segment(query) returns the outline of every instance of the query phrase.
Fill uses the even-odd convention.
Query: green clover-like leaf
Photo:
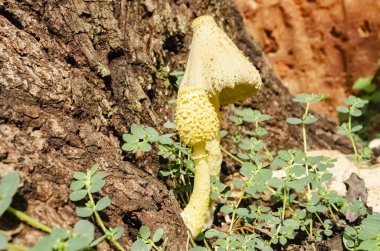
[[[158,228],[160,229],[157,229],[153,236],[152,240],[154,241],[152,242],[158,242],[162,237],[164,233],[164,232],[163,228]]]
[[[71,193],[69,197],[71,201],[77,201],[81,200],[85,198],[87,194],[87,191],[83,189],[81,189],[76,191],[75,191]]]
[[[142,226],[141,227],[139,231],[139,234],[142,239],[147,240],[150,238],[150,231],[148,227],[144,225]]]
[[[292,117],[293,118],[289,118],[285,121],[287,121],[287,123],[295,125],[303,123],[302,122],[302,120],[298,118]]]
[[[107,196],[102,198],[96,203],[95,210],[100,211],[104,210],[106,208],[111,204],[111,199]]]

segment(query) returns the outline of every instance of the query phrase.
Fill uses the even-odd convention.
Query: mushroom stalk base
[[[204,230],[206,219],[208,215],[209,204],[210,200],[210,170],[208,166],[206,158],[207,158],[206,152],[204,144],[193,147],[193,153],[192,157],[195,163],[195,168],[194,187],[188,204],[184,210],[182,211],[181,215],[186,225],[194,238]]]

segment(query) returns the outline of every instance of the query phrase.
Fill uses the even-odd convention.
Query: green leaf
[[[349,108],[345,106],[338,106],[337,109],[338,112],[343,113],[348,113],[349,112]]]
[[[64,228],[57,228],[53,229],[50,235],[53,238],[57,240],[62,240],[67,239],[70,235],[70,231]]]
[[[91,179],[92,182],[95,182],[101,180],[105,178],[105,173],[103,172],[99,172],[95,174]]]
[[[321,176],[320,180],[321,182],[325,182],[331,180],[331,179],[333,176],[333,174],[329,173],[325,173]]]
[[[291,188],[295,189],[297,191],[295,192],[299,192],[303,191],[305,185],[304,182],[303,182],[299,180],[296,180],[288,182],[288,186]]]
[[[83,180],[87,178],[87,177],[86,173],[82,172],[75,172],[73,176],[75,178],[73,179],[79,180]]]
[[[120,226],[117,227],[113,230],[114,234],[114,239],[116,240],[120,238],[121,238],[121,237],[124,232],[124,228]]]
[[[248,209],[244,208],[238,208],[236,211],[236,213],[238,216],[243,217],[247,216],[249,213]]]
[[[57,244],[58,240],[58,239],[55,238],[49,235],[49,236],[44,237],[37,242],[37,244],[27,251],[52,251],[54,246]]]
[[[7,237],[5,235],[1,234],[0,235],[0,250],[6,249],[5,248],[8,243]]]
[[[237,187],[241,188],[244,187],[245,183],[242,181],[238,179],[233,178],[235,179],[232,180],[232,184],[236,187]]]
[[[144,152],[148,152],[151,151],[152,148],[150,144],[146,142],[143,142],[139,145],[139,149]]]
[[[4,213],[11,204],[12,202],[12,197],[3,197],[2,199],[1,197],[0,204],[0,216]]]
[[[125,143],[127,144],[123,144],[121,148],[124,151],[129,152],[136,153],[137,148],[137,144],[135,143]]]
[[[90,222],[86,220],[79,220],[75,225],[73,230],[75,234],[76,234],[84,238],[85,244],[88,245],[94,240],[94,229],[95,231],[94,225]]]
[[[370,98],[371,101],[377,104],[380,103],[380,91],[375,91],[377,92],[374,92]]]
[[[328,229],[326,230],[324,230],[324,234],[327,236],[331,236],[333,234],[332,230]]]
[[[230,117],[229,115],[229,120],[231,121],[236,125],[241,125],[242,123],[242,119],[239,117],[232,115]]]
[[[292,98],[293,102],[303,103],[307,103],[311,97],[312,95],[304,93],[303,93],[296,95],[293,99]]]
[[[276,157],[272,163],[271,164],[271,168],[275,169],[285,167],[287,166],[287,163],[279,157]]]
[[[337,132],[339,135],[345,136],[349,134],[349,133],[348,129],[342,126],[338,126],[337,129],[338,129]]]
[[[86,217],[88,217],[92,215],[94,211],[92,208],[84,207],[80,208],[79,207],[76,211],[77,216],[85,218]]]
[[[226,214],[232,213],[233,209],[232,206],[225,205],[221,207],[220,211]]]
[[[227,134],[228,136],[228,131],[224,130],[220,130],[219,135],[220,133],[220,138],[222,138],[226,136]]]
[[[173,134],[167,134],[159,136],[158,141],[159,139],[160,144],[169,145],[174,142],[173,141],[171,138],[172,135],[173,137]]]
[[[1,179],[0,188],[0,199],[6,197],[12,198],[17,191],[20,182],[20,178],[18,173],[16,172],[12,172],[7,174]]]
[[[176,129],[176,124],[172,122],[168,121],[166,121],[163,126],[166,128],[171,129]]]
[[[73,181],[70,185],[70,189],[74,191],[78,190],[84,187],[85,185],[85,181],[83,180],[75,180],[77,181]]]
[[[151,142],[155,142],[157,137],[159,136],[159,134],[156,129],[155,129],[152,127],[147,127],[145,130],[145,132],[149,137],[153,139]]]
[[[379,245],[377,240],[367,240],[363,241],[359,246],[358,249],[361,250],[379,250]]]
[[[358,125],[354,126],[351,130],[352,132],[356,132],[362,129],[364,127],[361,125]]]
[[[137,124],[133,124],[131,127],[131,130],[132,134],[136,136],[140,139],[142,139],[146,136],[146,132],[145,132],[144,128]]]
[[[150,231],[148,227],[144,225],[142,226],[141,227],[139,231],[139,234],[142,239],[147,240],[150,238]]]
[[[285,161],[289,161],[293,158],[292,157],[288,152],[288,151],[281,150],[279,151],[278,152],[278,156]]]
[[[265,183],[272,178],[273,173],[272,170],[266,169],[262,169],[258,171],[256,175],[255,180],[257,183],[261,183],[263,184]]]
[[[208,239],[213,238],[217,236],[219,231],[215,229],[208,229],[205,233],[205,238],[206,238]]]
[[[372,92],[376,87],[371,83],[372,81],[372,77],[363,77],[365,78],[360,78],[356,80],[352,87],[355,90],[363,90],[367,92]]]
[[[308,114],[308,115],[303,121],[304,124],[310,124],[315,122],[319,119],[314,116],[315,115]]]
[[[355,109],[351,111],[351,115],[355,117],[358,117],[362,115],[362,112],[360,110],[356,109]]]
[[[104,210],[107,207],[111,204],[111,199],[107,196],[102,198],[96,203],[95,210],[100,211]]]
[[[88,244],[86,244],[87,240],[85,237],[80,236],[76,236],[66,241],[66,247],[65,251],[76,251],[86,249],[84,248],[88,247]]]
[[[346,97],[348,98],[343,98],[343,102],[348,105],[350,105],[354,104],[355,98],[355,97],[351,95],[352,96]]]
[[[283,181],[278,178],[275,177],[271,179],[268,182],[268,184],[269,186],[277,188],[283,186]]]
[[[305,171],[306,171],[304,166],[299,165],[295,165],[293,166],[289,169],[290,173],[296,176],[297,177],[299,177],[303,175],[304,173],[305,175]]]
[[[98,192],[102,189],[105,184],[105,180],[101,179],[98,179],[94,181],[91,184],[90,191],[89,189],[90,193],[94,193]]]
[[[100,165],[97,163],[95,164],[91,167],[89,172],[90,176],[93,176],[96,172],[98,169]]]
[[[297,124],[301,124],[302,122],[302,120],[298,118],[292,117],[293,118],[289,118],[285,121],[287,121],[287,123],[295,125]]]
[[[140,239],[138,239],[132,244],[131,251],[147,251],[151,250],[150,246],[145,243],[144,240]]]
[[[137,135],[127,134],[123,134],[123,136],[122,137],[124,142],[130,143],[135,144],[133,143],[139,142],[139,137],[135,136]]]
[[[287,243],[287,239],[286,238],[281,236],[279,239],[281,245],[285,245]]]
[[[100,243],[107,238],[107,235],[104,235],[100,237],[93,241],[90,245],[91,247],[95,247]]]
[[[83,189],[81,189],[76,191],[75,191],[71,193],[69,197],[71,201],[77,201],[81,200],[85,198],[87,194],[87,191]]]
[[[158,228],[160,229],[157,229],[153,236],[152,240],[154,241],[152,242],[158,242],[162,237],[164,232],[163,228]]]

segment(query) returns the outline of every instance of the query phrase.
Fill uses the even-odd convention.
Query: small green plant
[[[163,246],[161,245],[156,244],[161,241],[163,236],[164,230],[161,228],[157,229],[152,238],[150,238],[151,233],[149,228],[147,226],[143,225],[140,229],[139,231],[139,235],[137,239],[133,244],[131,248],[131,251],[151,251],[149,250],[163,251],[165,250]]]
[[[99,164],[94,164],[91,168],[87,173],[81,172],[75,172],[73,177],[76,180],[71,183],[70,187],[73,191],[70,195],[70,200],[75,202],[80,201],[86,198],[89,198],[84,207],[77,209],[76,214],[80,217],[86,218],[92,215],[96,216],[95,217],[96,221],[102,230],[104,235],[100,237],[92,243],[92,246],[95,246],[102,241],[106,239],[110,241],[118,250],[122,251],[126,250],[116,241],[122,236],[124,229],[119,226],[113,229],[111,228],[107,228],[101,218],[98,212],[107,208],[111,203],[111,199],[107,196],[102,198],[95,202],[93,194],[99,192],[105,184],[105,179],[104,181],[105,173],[103,172],[97,172],[98,167],[99,169]]]
[[[111,199],[107,196],[101,198],[95,202],[94,195],[100,191],[105,184],[105,172],[97,172],[99,165],[95,164],[86,172],[75,172],[73,176],[75,180],[71,183],[70,187],[73,191],[70,195],[70,200],[74,202],[89,198],[84,207],[78,208],[76,213],[79,217],[86,218],[93,216],[103,232],[103,235],[94,240],[95,234],[95,227],[89,220],[80,220],[75,223],[73,230],[62,228],[51,228],[45,225],[16,209],[11,206],[12,201],[15,194],[20,183],[20,178],[18,172],[12,172],[1,178],[0,185],[0,217],[7,211],[26,223],[49,234],[39,240],[36,245],[30,248],[10,243],[5,235],[0,234],[0,250],[35,251],[67,251],[90,250],[95,250],[97,245],[106,240],[112,243],[118,250],[123,251],[125,250],[117,240],[122,236],[124,229],[120,226],[113,228],[106,227],[99,214],[99,212],[107,208],[111,203]],[[150,231],[145,226],[140,229],[140,236],[133,245],[142,248],[133,250],[151,250],[152,246],[156,251],[162,251],[165,249],[156,243],[162,240],[163,233],[163,229],[158,229],[154,234],[152,240],[149,239]]]
[[[354,250],[352,251],[361,250],[380,250],[380,214],[374,214],[366,217],[359,226],[346,226],[343,236],[343,242],[345,246],[348,250]]]
[[[131,126],[131,133],[122,135],[125,142],[121,148],[126,152],[136,153],[138,149],[143,152],[147,152],[151,150],[153,144],[156,144],[158,148],[158,155],[162,157],[164,161],[162,161],[160,172],[161,177],[165,179],[170,179],[172,186],[172,192],[183,205],[186,205],[189,199],[191,191],[191,180],[194,176],[195,171],[193,162],[190,157],[191,150],[185,147],[179,142],[174,141],[172,138],[175,134],[168,134],[160,135],[155,129],[150,127],[144,128],[136,123]],[[176,124],[168,121],[164,125],[165,128],[170,129],[176,129]]]
[[[193,250],[273,250],[274,246],[284,246],[294,243],[296,236],[301,236],[305,233],[312,248],[316,250],[314,243],[333,235],[333,229],[337,227],[338,219],[347,211],[359,212],[362,216],[366,214],[365,206],[359,201],[350,203],[344,198],[335,193],[328,190],[326,184],[333,176],[327,171],[333,164],[334,160],[321,156],[312,157],[308,155],[306,126],[318,120],[315,116],[309,112],[310,106],[320,102],[325,97],[316,95],[302,94],[294,98],[295,102],[304,103],[306,107],[304,115],[300,118],[288,118],[288,123],[301,126],[301,132],[304,144],[303,151],[295,150],[282,150],[275,154],[270,151],[259,137],[264,136],[267,132],[258,124],[271,117],[249,109],[236,110],[230,118],[236,125],[242,125],[247,122],[255,123],[255,131],[243,132],[250,137],[233,137],[233,142],[237,144],[239,151],[236,157],[222,148],[225,153],[241,165],[240,173],[241,178],[232,179],[231,186],[226,186],[214,178],[211,198],[222,204],[220,211],[227,219],[228,231],[223,231],[213,228],[206,231],[203,237],[198,238],[197,241],[203,241],[204,247],[193,245]],[[281,171],[284,175],[274,177],[274,171]],[[239,197],[233,196],[233,191],[238,191]],[[346,224],[344,220],[339,220],[339,224]],[[212,243],[212,249],[208,243]]]
[[[369,102],[362,108],[363,115],[360,119],[353,117],[351,122],[355,125],[359,124],[363,126],[362,130],[357,132],[358,136],[365,141],[368,141],[374,138],[380,138],[380,105],[380,87],[378,84],[380,80],[380,59],[377,63],[377,68],[376,73],[372,76],[363,77],[356,80],[352,87],[356,94],[355,95],[360,98]],[[347,118],[344,114],[340,114],[339,119],[344,122],[346,122]]]
[[[354,96],[352,96],[343,99],[343,102],[348,106],[338,106],[337,109],[340,113],[347,114],[348,121],[341,124],[338,128],[338,134],[345,136],[349,138],[352,145],[354,151],[355,157],[354,156],[356,166],[359,167],[362,162],[370,160],[371,154],[371,150],[366,147],[358,150],[357,144],[355,142],[354,138],[356,133],[364,127],[361,125],[352,126],[352,117],[358,117],[362,115],[361,109],[369,102]]]
[[[236,156],[222,147],[221,150],[238,163],[241,167],[239,171],[240,177],[236,177],[231,181],[230,185],[226,185],[214,177],[211,178],[211,200],[220,204],[219,214],[223,215],[226,220],[224,228],[213,227],[207,230],[194,240],[190,239],[192,251],[209,250],[262,250],[269,251],[298,243],[297,236],[305,236],[311,247],[316,250],[315,243],[334,235],[334,229],[341,229],[348,224],[343,220],[345,213],[354,212],[362,216],[367,214],[366,208],[360,200],[351,202],[328,189],[326,184],[333,177],[327,170],[333,166],[334,160],[323,156],[309,156],[306,130],[307,126],[317,121],[317,117],[309,112],[310,107],[324,99],[324,96],[301,94],[295,97],[293,101],[305,104],[306,108],[302,117],[287,119],[288,123],[301,126],[301,134],[303,138],[303,151],[292,149],[272,152],[261,138],[268,133],[260,124],[272,117],[251,109],[236,109],[230,119],[239,127],[247,123],[253,123],[254,127],[253,131],[242,131],[242,135],[230,135],[230,139],[237,145],[238,152]],[[191,188],[194,166],[189,156],[191,151],[177,142],[172,141],[170,133],[170,140],[164,144],[159,141],[158,136],[148,144],[157,143],[160,156],[167,161],[162,165],[161,173],[162,177],[178,181],[173,183],[176,187],[180,187],[187,192],[181,195],[187,195]],[[148,245],[149,235],[140,234],[138,245]],[[189,198],[178,196],[181,192],[176,192],[177,198],[185,205]],[[164,126],[171,129],[175,128],[175,123],[167,122]],[[228,132],[222,131],[220,136],[226,136]],[[283,173],[275,177],[274,172]]]
[[[168,88],[171,84],[172,85],[178,89],[183,78],[184,72],[182,71],[178,71],[168,72],[168,67],[160,67],[162,68],[158,69],[155,75],[158,80],[159,78],[162,82],[163,80],[163,85]]]
[[[92,245],[91,244],[94,238],[94,227],[91,222],[84,220],[78,221],[75,225],[73,231],[62,228],[58,228],[52,229],[27,215],[17,210],[10,205],[19,185],[20,181],[19,175],[15,172],[11,172],[3,177],[1,180],[0,189],[0,216],[6,211],[14,215],[24,222],[49,234],[49,235],[39,240],[35,246],[31,248],[29,248],[19,245],[8,243],[6,235],[0,235],[0,250],[20,250],[39,251],[44,250],[51,251],[49,250],[66,251],[73,251],[85,249],[90,249]]]

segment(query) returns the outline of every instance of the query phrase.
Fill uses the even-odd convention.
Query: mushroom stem
[[[186,225],[194,238],[203,231],[208,213],[209,204],[210,200],[210,170],[208,166],[207,160],[207,156],[204,142],[202,142],[193,146],[193,151],[192,158],[195,163],[195,167],[194,188],[191,195],[189,202],[186,207],[182,212],[181,215]]]
[[[206,142],[207,158],[207,162],[210,169],[210,175],[215,177],[218,181],[220,174],[222,159],[222,153],[220,147],[220,134],[218,133],[215,138],[211,140]],[[214,213],[215,205],[214,201],[210,198],[207,218],[205,224],[205,228],[209,228],[212,226],[214,218]],[[209,98],[210,102],[213,106],[218,118],[219,126],[220,130],[221,120],[219,96],[220,95],[214,95],[213,97]]]
[[[220,171],[221,167],[222,159],[222,154],[220,148],[220,135],[218,131],[216,138],[206,142],[206,149],[208,153],[207,161],[210,168],[210,174],[215,177],[219,180]],[[213,106],[214,109],[217,115],[220,130],[221,120],[219,96],[220,95],[215,95],[210,98],[210,102]]]

